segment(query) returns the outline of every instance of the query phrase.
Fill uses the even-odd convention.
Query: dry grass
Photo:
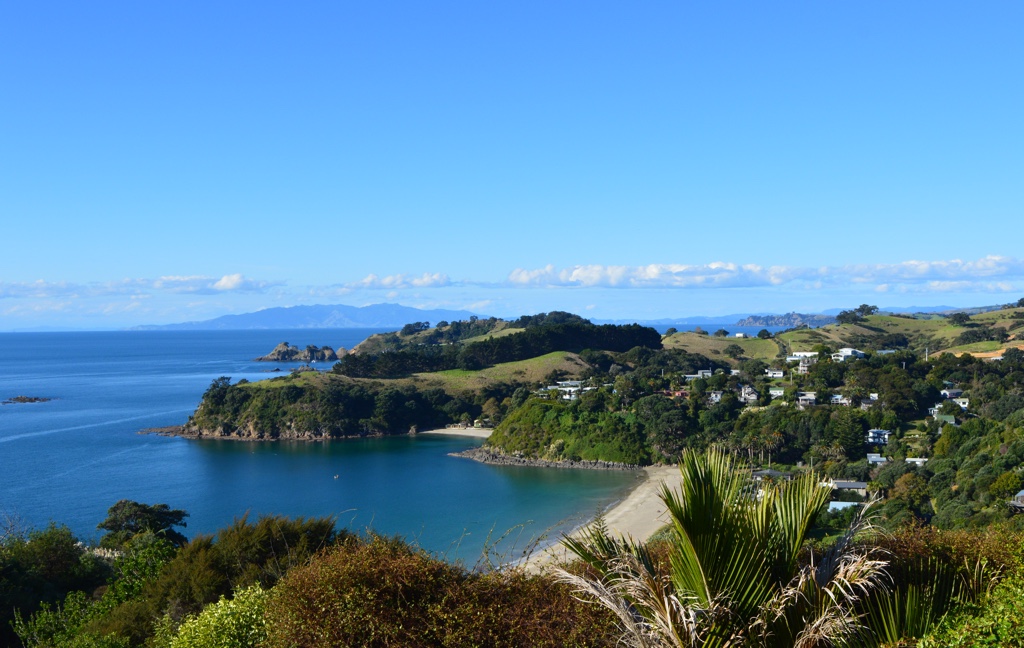
[[[499,364],[479,371],[451,370],[433,373],[416,374],[412,378],[400,380],[413,382],[420,387],[439,387],[450,393],[479,389],[496,383],[507,382],[542,383],[547,375],[556,370],[564,371],[569,376],[578,376],[588,367],[576,354],[565,352],[554,352],[539,357],[521,361]]]
[[[741,361],[731,359],[723,353],[725,348],[733,344],[740,346],[744,350],[743,358],[754,358],[769,361],[777,356],[779,352],[779,347],[773,339],[723,337],[717,337],[689,332],[680,332],[663,339],[663,345],[669,349],[681,349],[691,353],[699,354],[732,364],[737,364]]]

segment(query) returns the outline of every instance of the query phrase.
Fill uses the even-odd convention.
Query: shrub
[[[368,541],[350,540],[317,556],[308,566],[294,569],[276,586],[268,603],[268,647],[361,646],[567,646],[602,645],[611,628],[609,617],[576,601],[568,590],[546,579],[516,572],[473,575],[413,548],[399,540],[374,537]]]

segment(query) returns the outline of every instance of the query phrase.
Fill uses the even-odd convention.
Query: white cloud
[[[998,256],[989,256],[973,261],[954,260],[940,261],[908,261],[892,264],[865,264],[811,268],[795,266],[766,266],[720,262],[705,264],[654,264],[639,266],[582,265],[559,269],[550,264],[538,269],[515,269],[508,275],[507,284],[513,286],[635,288],[744,288],[792,285],[808,288],[870,286],[880,292],[905,289],[940,292],[1009,292],[1021,289],[1017,286],[1024,277],[1024,260]]]
[[[439,273],[424,273],[419,276],[411,276],[404,274],[398,274],[381,277],[375,274],[371,274],[359,281],[345,284],[343,288],[352,289],[372,289],[391,290],[411,288],[420,288],[443,287],[452,284],[447,274]]]

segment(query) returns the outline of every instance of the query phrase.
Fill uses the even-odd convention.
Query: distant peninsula
[[[310,345],[303,349],[291,345],[287,342],[283,342],[277,345],[268,355],[258,357],[254,360],[264,362],[332,362],[338,360],[338,355],[333,348],[328,346],[320,347]],[[342,347],[341,351],[343,356],[346,351]]]
[[[736,326],[751,326],[794,327],[805,325],[812,328],[816,328],[835,323],[837,319],[833,316],[821,314],[805,314],[793,312],[782,315],[752,315],[737,321]]]

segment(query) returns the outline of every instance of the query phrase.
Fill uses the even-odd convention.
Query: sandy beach
[[[662,485],[666,484],[675,490],[679,487],[681,478],[678,465],[645,467],[646,478],[621,501],[605,513],[605,521],[610,533],[614,536],[628,536],[638,541],[645,541],[669,522],[666,509],[660,497]],[[558,542],[533,554],[520,565],[529,571],[538,572],[553,564],[563,562],[569,559],[568,551]]]
[[[466,437],[485,439],[489,438],[493,430],[489,428],[444,428],[419,432],[416,434],[425,434],[444,435]]]

